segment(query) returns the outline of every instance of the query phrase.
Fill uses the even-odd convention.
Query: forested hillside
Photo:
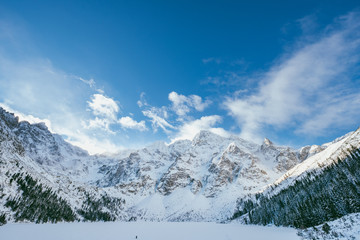
[[[360,148],[349,150],[347,157],[343,159],[339,159],[329,166],[324,168],[321,174],[309,173],[289,187],[282,190],[277,194],[269,197],[263,194],[259,194],[254,197],[247,200],[240,200],[238,210],[234,215],[233,219],[241,217],[244,222],[254,224],[272,224],[286,226],[292,226],[300,228],[304,228],[314,226],[332,220],[336,219],[351,213],[360,212]]]

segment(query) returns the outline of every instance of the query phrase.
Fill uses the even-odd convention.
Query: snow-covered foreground
[[[360,240],[360,213],[353,213],[333,221],[327,223],[329,226],[328,233],[324,232],[323,224],[310,228],[303,230],[302,233],[303,239],[307,239],[330,240]]]
[[[268,239],[285,240],[300,239],[297,235],[295,229],[287,228],[271,227],[253,226],[237,224],[196,223],[147,222],[134,222],[130,223],[120,222],[113,222],[107,223],[100,222],[96,223],[71,223],[49,224],[8,224],[0,227],[0,238],[5,240],[19,240],[23,239],[32,240],[49,240],[80,240],[84,239],[89,240],[128,240],[133,239],[144,240],[203,240],[223,240],[233,240],[245,239],[258,240]]]

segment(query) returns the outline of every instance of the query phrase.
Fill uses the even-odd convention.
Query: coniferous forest
[[[348,152],[347,158],[341,160],[339,159],[329,166],[323,169],[321,174],[310,173],[290,186],[282,190],[277,194],[270,197],[263,194],[258,194],[252,198],[239,201],[238,208],[232,219],[243,217],[245,223],[266,225],[269,224],[274,224],[278,226],[293,226],[299,228],[305,228],[318,225],[328,221],[334,220],[350,213],[360,212],[360,149],[353,149]]]
[[[85,192],[86,199],[82,205],[82,208],[77,211],[84,219],[84,221],[115,221],[116,219],[116,214],[123,204],[125,204],[125,200],[118,198],[112,198],[106,195],[104,195],[99,199],[93,199],[90,195],[89,193]],[[108,210],[104,212],[104,208]]]
[[[84,221],[114,221],[119,210],[124,203],[124,200],[117,198],[113,198],[103,194],[100,199],[96,199],[86,192],[85,193],[85,200],[80,209],[74,210],[70,207],[69,203],[60,197],[50,188],[38,183],[39,182],[29,175],[24,173],[16,173],[11,175],[10,182],[12,184],[17,184],[20,191],[20,195],[16,197],[7,199],[5,206],[10,208],[15,214],[15,222],[28,221],[38,223],[44,223],[49,222],[54,223],[63,221],[70,222],[83,220]],[[0,225],[6,223],[5,215],[0,215]]]
[[[22,221],[27,220],[32,222],[41,223],[50,222],[55,223],[61,221],[71,222],[76,220],[76,215],[68,203],[63,199],[57,196],[51,189],[40,184],[28,174],[24,174],[16,173],[11,176],[11,183],[15,183],[21,191],[21,195],[16,198],[8,198],[5,206],[11,208],[15,213],[15,221]]]

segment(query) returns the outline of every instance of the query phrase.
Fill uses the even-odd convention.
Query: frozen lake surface
[[[70,240],[132,240],[137,238],[139,240],[197,240],[201,239],[208,240],[266,240],[274,239],[279,240],[284,240],[301,239],[297,235],[295,229],[274,227],[253,226],[237,224],[198,223],[148,222],[98,222],[96,223],[69,223],[47,224],[17,224],[11,223],[0,227],[0,239],[9,240]]]

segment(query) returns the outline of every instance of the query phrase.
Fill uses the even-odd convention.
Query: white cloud
[[[135,129],[140,131],[144,131],[148,130],[145,124],[145,121],[142,121],[138,122],[132,119],[131,117],[127,116],[125,117],[121,117],[118,121],[119,124],[124,128]]]
[[[166,119],[168,116],[166,109],[166,108],[163,107],[161,108],[152,107],[149,109],[141,112],[145,115],[143,116],[145,116],[151,119],[150,121],[151,121],[154,132],[156,132],[158,128],[160,128],[166,133],[168,134],[172,131],[169,129],[176,129],[176,127],[175,127],[169,123],[168,122]]]
[[[183,140],[185,139],[192,140],[196,134],[200,132],[202,130],[207,130],[212,132],[221,136],[227,137],[230,135],[227,131],[222,128],[215,128],[214,126],[222,122],[222,118],[220,116],[216,115],[213,115],[209,116],[204,116],[199,119],[198,119],[184,123],[179,129],[177,134],[175,136],[170,142],[174,142],[178,140]]]
[[[201,97],[197,95],[184,96],[173,91],[173,92],[170,93],[168,97],[171,102],[172,102],[172,106],[171,108],[177,115],[181,116],[185,116],[191,109],[192,108],[196,109],[198,111],[203,111],[206,107],[210,105],[211,102],[209,100],[203,101]]]
[[[140,98],[137,102],[137,104],[140,108],[145,106],[149,106],[145,98],[145,94],[146,96],[145,92],[143,92],[140,94]]]
[[[241,137],[258,140],[264,127],[269,126],[279,128],[294,127],[295,131],[312,135],[322,132],[337,123],[346,124],[351,118],[355,119],[360,109],[360,104],[350,104],[358,101],[360,95],[359,88],[350,88],[351,82],[346,80],[351,73],[351,69],[359,59],[360,31],[359,27],[360,23],[359,17],[352,14],[341,19],[341,28],[326,34],[318,41],[307,45],[296,51],[271,68],[269,72],[259,79],[259,87],[257,92],[242,96],[228,97],[224,104],[230,114],[236,118],[241,127]]]
[[[95,117],[94,119],[90,119],[82,122],[82,126],[86,129],[100,129],[111,134],[115,134],[115,132],[110,129],[110,125],[118,123],[117,116],[118,111],[119,113],[119,107],[117,103],[113,99],[102,94],[96,94],[91,95],[91,101],[87,101],[89,109]]]
[[[132,118],[128,116],[122,117],[118,120],[117,115],[120,109],[118,105],[115,100],[102,94],[93,94],[90,101],[87,102],[89,107],[92,112],[96,117],[87,121],[83,121],[83,126],[88,129],[98,128],[115,135],[115,132],[111,130],[110,126],[112,125],[119,124],[122,128],[127,129],[131,129],[141,131],[146,131],[147,129],[144,121],[137,122]]]
[[[167,135],[173,135],[175,132],[180,131],[184,124],[188,123],[192,121],[192,117],[187,114],[194,109],[197,111],[204,111],[212,102],[208,100],[204,101],[200,96],[196,95],[192,95],[186,96],[178,93],[174,92],[169,93],[168,98],[171,104],[167,106],[157,107],[153,107],[148,104],[145,98],[145,93],[142,93],[138,102],[138,107],[145,107],[145,110],[142,111],[143,115],[149,118],[152,124],[153,131],[156,132],[159,128],[163,130]],[[209,118],[204,118],[202,123],[205,124],[205,121]],[[177,119],[174,118],[174,112]],[[204,127],[207,129],[209,127]]]
[[[360,93],[356,93],[345,96],[333,97],[328,97],[323,99],[323,106],[321,103],[317,108],[319,112],[312,117],[306,120],[296,131],[298,133],[307,134],[311,133],[315,133],[319,135],[323,135],[327,134],[327,130],[331,128],[341,129],[346,126],[353,125],[359,125],[359,119],[358,114],[360,110]]]
[[[110,129],[110,125],[115,123],[115,121],[111,120],[111,119],[95,117],[94,119],[90,119],[86,121],[81,121],[83,128],[88,129],[101,129],[101,130],[111,134],[115,134],[115,132]]]
[[[91,88],[93,88],[97,85],[96,84],[95,80],[91,78],[92,79],[87,80],[81,77],[75,76],[73,76],[74,78],[79,80],[86,84]]]
[[[124,149],[124,147],[115,144],[110,140],[106,138],[100,138],[97,136],[92,136],[89,134],[80,130],[76,130],[70,129],[66,126],[64,128],[59,131],[64,135],[65,135],[65,140],[70,143],[83,149],[87,150],[90,154],[94,154],[113,153],[118,152]]]
[[[144,108],[147,109],[142,111],[142,112],[144,116],[150,119],[151,125],[154,132],[154,133],[158,131],[158,128],[161,128],[166,134],[170,134],[176,127],[171,124],[166,120],[169,116],[168,114],[168,110],[169,108],[164,106],[160,107],[154,107],[149,105],[146,100],[144,91],[140,95],[140,99],[137,103],[140,108]]]
[[[94,115],[104,117],[109,119],[114,120],[116,119],[116,115],[119,111],[119,107],[117,103],[111,98],[105,96],[101,94],[93,94],[90,101],[87,102]]]

